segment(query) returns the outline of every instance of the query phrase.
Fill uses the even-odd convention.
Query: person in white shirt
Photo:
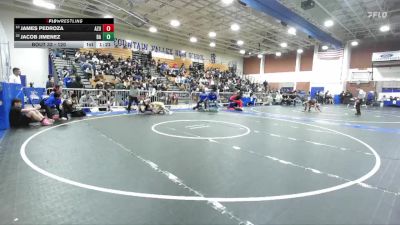
[[[99,64],[100,61],[99,60],[96,56],[95,54],[92,58],[92,60],[95,64]]]
[[[20,76],[21,72],[19,68],[13,68],[13,73],[9,78],[9,83],[12,83],[21,84],[21,80]]]
[[[357,111],[355,115],[361,115],[361,106],[366,95],[366,92],[364,91],[360,88],[357,89],[358,93],[356,101],[356,111]]]

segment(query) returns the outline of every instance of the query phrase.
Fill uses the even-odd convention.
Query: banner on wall
[[[127,40],[116,38],[114,42],[116,48],[117,47],[121,47],[130,49],[135,50],[151,52],[163,54],[168,55],[175,56],[183,58],[188,58],[193,60],[202,61],[204,60],[204,56],[200,54],[189,52],[187,52],[183,50],[178,50],[170,48],[164,46],[160,46],[156,44],[150,44],[148,43],[131,40]]]
[[[376,52],[372,54],[372,61],[374,62],[391,61],[399,61],[400,59],[400,51],[388,51],[386,52]]]

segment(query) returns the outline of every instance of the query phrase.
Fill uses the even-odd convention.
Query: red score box
[[[103,32],[114,32],[114,24],[103,24]]]

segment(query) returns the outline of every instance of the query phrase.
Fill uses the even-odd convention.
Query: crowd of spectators
[[[204,70],[202,65],[191,65],[187,68],[184,64],[179,65],[175,64],[171,65],[160,60],[155,61],[149,53],[147,57],[135,58],[129,57],[125,59],[120,58],[116,59],[111,53],[107,54],[101,54],[98,52],[83,52],[77,51],[75,55],[75,61],[79,63],[81,69],[87,79],[92,79],[95,89],[129,89],[132,84],[138,85],[141,90],[151,90],[153,89],[163,91],[174,89],[182,91],[198,91],[203,88],[207,90],[214,86],[221,92],[232,92],[236,90],[240,90],[246,92],[260,92],[266,90],[266,86],[240,77],[233,70],[221,71],[218,69],[208,69]],[[108,80],[104,77],[108,76],[112,76],[112,80]],[[156,72],[155,76],[150,71]]]
[[[86,78],[92,80],[93,87],[96,89],[129,89],[134,85],[140,90],[144,90],[153,93],[157,91],[165,91],[172,90],[190,92],[199,92],[202,90],[208,91],[215,88],[218,92],[229,92],[240,91],[249,95],[253,95],[253,93],[262,93],[275,104],[295,104],[297,100],[303,102],[310,99],[310,93],[296,91],[276,90],[269,90],[268,82],[258,83],[237,75],[234,69],[222,70],[215,68],[209,68],[205,69],[203,64],[194,63],[189,65],[181,64],[169,64],[159,59],[156,61],[150,54],[139,57],[117,58],[111,54],[103,54],[96,51],[83,52],[77,51],[75,55],[75,62],[79,63],[80,67]],[[324,92],[318,92],[315,96],[316,101],[321,104],[333,104],[333,95],[328,91]],[[75,81],[70,83],[70,87],[78,88],[83,86],[78,76]],[[340,97],[342,103],[346,103],[349,96],[350,92],[343,92]],[[68,77],[69,73],[65,67],[61,72]]]
[[[75,55],[75,62],[79,63],[81,69],[84,75],[89,80],[93,80],[99,89],[119,88],[117,89],[128,88],[127,84],[133,81],[146,82],[151,79],[150,68],[156,66],[156,61],[152,59],[151,54],[144,55],[146,57],[134,58],[129,57],[125,59],[120,58],[115,58],[111,53],[107,54],[102,54],[97,51],[93,52],[83,52],[77,51]],[[112,82],[105,79],[105,75],[113,76]]]

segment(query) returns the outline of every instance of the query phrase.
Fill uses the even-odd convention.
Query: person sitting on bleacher
[[[67,67],[65,66],[64,66],[60,73],[61,73],[62,77],[64,77],[65,78],[70,76],[70,73]]]
[[[10,126],[13,128],[24,127],[29,126],[30,123],[35,122],[40,122],[42,126],[47,126],[51,125],[53,121],[46,118],[39,112],[37,108],[23,109],[22,108],[22,103],[20,99],[13,99],[11,105],[11,109],[9,113],[9,118]]]
[[[84,86],[82,82],[81,83],[81,78],[80,76],[76,76],[75,79],[76,80],[72,82],[70,86],[70,88],[84,88]]]

